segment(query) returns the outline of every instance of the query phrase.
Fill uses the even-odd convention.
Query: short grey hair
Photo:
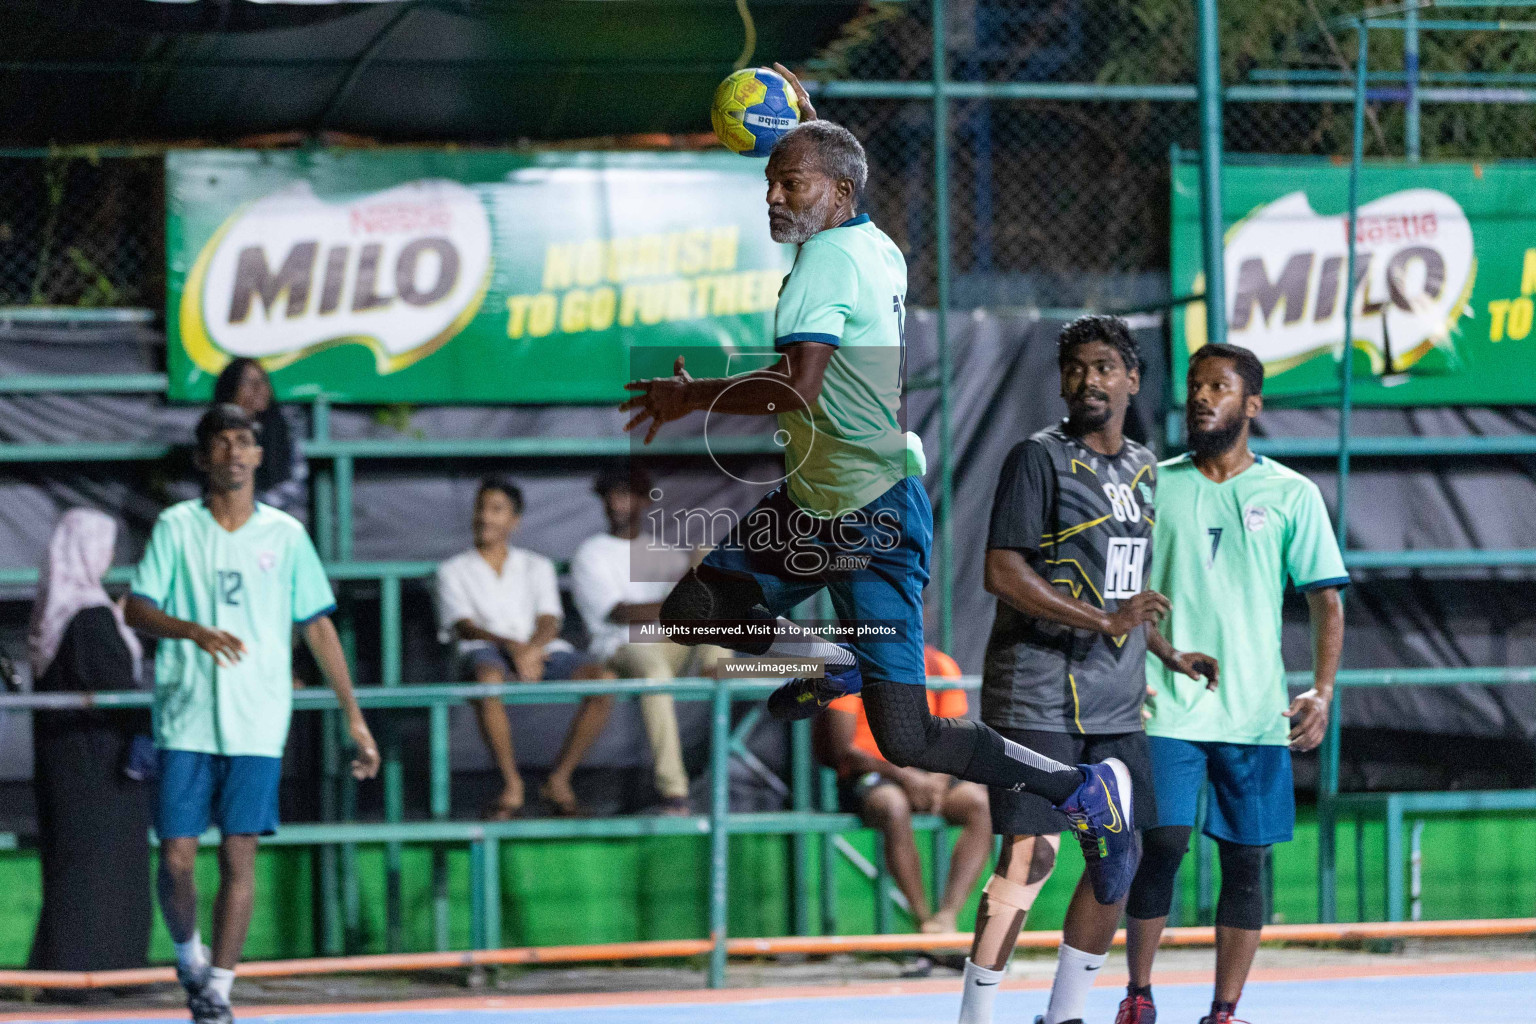
[[[776,143],[772,152],[777,152],[795,141],[811,146],[815,151],[822,170],[835,180],[847,179],[853,183],[855,207],[861,204],[868,176],[868,167],[864,148],[853,133],[841,125],[825,120],[815,120],[800,124],[786,132]]]

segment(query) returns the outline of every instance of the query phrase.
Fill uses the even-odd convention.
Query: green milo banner
[[[1536,166],[1515,164],[1372,164],[1362,168],[1356,234],[1356,287],[1351,351],[1354,401],[1375,405],[1526,404],[1536,400],[1536,335],[1533,331],[1536,291]],[[1226,224],[1224,261],[1228,341],[1254,350],[1266,366],[1266,395],[1323,401],[1338,388],[1346,287],[1349,176],[1347,166],[1289,162],[1224,167],[1223,193]],[[1171,265],[1174,295],[1204,291],[1197,166],[1178,164],[1173,168]],[[1202,301],[1176,310],[1173,323],[1175,380],[1182,381],[1189,353],[1206,342],[1206,306]]]
[[[560,153],[527,154],[392,149],[376,151],[188,151],[166,155],[169,382],[171,399],[206,402],[217,374],[233,357],[255,357],[270,371],[279,398],[329,397],[360,403],[605,402],[622,399],[635,347],[729,351],[770,346],[772,312],[791,254],[769,237],[761,163],[730,154]]]

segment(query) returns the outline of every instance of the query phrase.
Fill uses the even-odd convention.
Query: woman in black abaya
[[[43,883],[43,905],[29,961],[31,968],[80,971],[138,967],[146,965],[151,919],[148,796],[142,777],[143,758],[134,756],[137,735],[141,755],[149,722],[145,713],[83,710],[33,713],[34,774]],[[109,516],[92,510],[74,509],[66,513],[52,536],[28,635],[35,692],[119,691],[136,688],[141,649],[100,583],[112,560],[117,525]]]

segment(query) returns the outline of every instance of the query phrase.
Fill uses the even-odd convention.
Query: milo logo
[[[236,355],[260,359],[268,368],[278,368],[326,347],[359,344],[373,350],[378,374],[388,374],[420,360],[458,333],[480,309],[489,280],[492,260],[489,217],[475,193],[457,182],[423,179],[340,204],[321,201],[304,182],[247,205],[230,217],[204,246],[190,272],[181,298],[180,323],[184,347],[201,369],[215,374]]]
[[[1357,214],[1353,346],[1369,354],[1375,374],[1452,370],[1458,366],[1454,343],[1460,319],[1466,315],[1476,273],[1471,226],[1458,203],[1445,193],[1430,189],[1407,189],[1360,206]],[[1346,284],[1348,215],[1321,216],[1312,210],[1306,193],[1297,191],[1256,209],[1227,232],[1224,254],[1227,295],[1228,341],[1251,348],[1265,364],[1267,376],[1281,373],[1324,352],[1338,353],[1343,330]],[[1186,320],[1186,343],[1192,352],[1207,341],[1203,310],[1192,309]],[[1203,276],[1196,280],[1195,291],[1203,290]]]

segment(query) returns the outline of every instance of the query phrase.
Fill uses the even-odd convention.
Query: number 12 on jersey
[[[1104,578],[1104,599],[1128,599],[1142,591],[1148,541],[1144,538],[1110,538],[1107,549]]]

